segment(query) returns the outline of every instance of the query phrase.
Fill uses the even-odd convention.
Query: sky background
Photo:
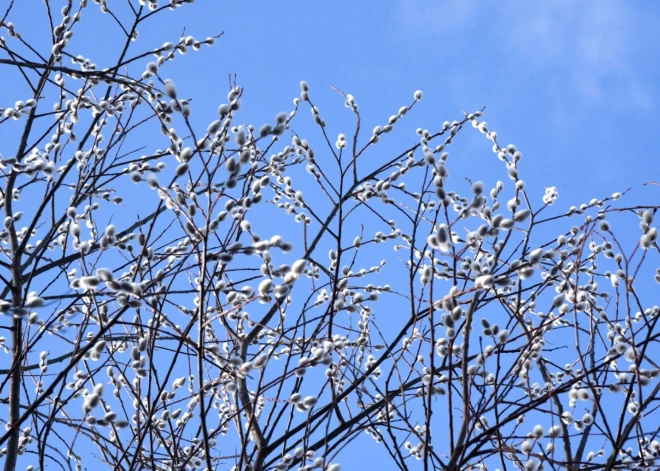
[[[634,186],[630,198],[643,198],[642,183],[660,179],[660,160],[654,145],[657,126],[653,113],[657,101],[660,67],[656,60],[660,7],[656,2],[588,1],[450,1],[413,0],[312,2],[293,0],[282,2],[197,0],[194,5],[168,12],[143,25],[134,52],[179,39],[182,32],[200,38],[224,32],[216,46],[191,53],[162,68],[162,75],[172,78],[183,93],[195,99],[193,121],[205,126],[214,118],[217,105],[226,101],[228,74],[236,74],[244,92],[245,119],[255,123],[270,122],[277,111],[290,110],[292,97],[298,96],[300,79],[310,83],[313,103],[319,107],[331,133],[353,131],[353,118],[330,84],[354,96],[361,109],[365,130],[382,123],[401,106],[410,104],[413,91],[420,89],[426,94],[411,118],[399,126],[398,141],[408,143],[416,137],[408,133],[418,127],[438,129],[443,121],[459,119],[466,113],[486,107],[485,121],[498,132],[500,144],[514,143],[525,155],[520,171],[528,184],[538,187],[538,201],[543,195],[543,186],[557,186],[560,197],[557,205],[566,208]],[[85,19],[73,39],[74,49],[102,66],[117,57],[119,43],[104,40],[118,33],[117,26],[95,6],[85,9]],[[501,165],[480,133],[467,131],[461,136],[464,154],[452,160],[452,173],[492,182],[501,177]],[[35,39],[46,24],[44,14],[35,17],[35,5],[43,6],[40,0],[28,0],[15,3],[12,18],[19,28]],[[16,100],[16,88],[3,88],[0,98]],[[476,164],[484,175],[470,173]]]
[[[410,101],[415,89],[424,90],[424,98],[392,136],[392,145],[414,142],[414,128],[440,129],[442,121],[460,119],[466,113],[486,107],[484,119],[500,135],[500,144],[514,143],[524,154],[520,169],[538,209],[546,186],[558,187],[557,211],[633,187],[625,203],[659,201],[657,187],[641,187],[648,180],[660,180],[660,160],[655,143],[658,127],[655,117],[660,73],[657,58],[660,5],[654,2],[590,1],[464,1],[398,0],[246,2],[208,1],[171,15],[176,33],[185,25],[192,35],[226,34],[213,49],[184,57],[186,65],[207,73],[192,74],[178,64],[168,67],[178,87],[204,96],[211,103],[225,102],[227,75],[235,72],[244,91],[243,110],[255,123],[268,122],[276,111],[290,109],[291,99],[299,94],[299,80],[310,83],[312,100],[329,124],[329,135],[353,131],[353,117],[329,85],[355,95],[367,132]],[[452,148],[449,166],[455,186],[465,177],[485,181],[488,187],[507,177],[484,136],[469,127],[459,134],[459,154]],[[346,471],[388,466],[389,460],[380,446],[366,437],[351,443],[340,461]],[[295,125],[297,131],[308,122],[310,136],[320,137],[305,107]],[[633,244],[639,233],[630,233]]]
[[[186,64],[197,63],[216,72],[186,78],[193,79],[196,91],[213,93],[217,81],[226,82],[226,74],[236,72],[246,94],[244,100],[249,110],[266,109],[269,116],[298,93],[298,81],[306,79],[325,112],[346,112],[341,106],[332,107],[330,83],[353,95],[375,125],[408,101],[414,89],[423,89],[426,97],[414,114],[417,126],[428,127],[461,117],[461,110],[470,111],[486,107],[485,119],[505,143],[514,142],[526,157],[523,167],[529,182],[559,187],[561,204],[574,204],[652,179],[660,173],[660,161],[652,142],[658,126],[653,118],[660,78],[656,57],[660,6],[654,2],[580,1],[450,1],[413,0],[306,2],[226,2],[206,0],[180,12],[175,21],[196,34],[226,33],[216,49],[186,58]],[[478,133],[464,133],[476,143],[475,153],[459,158],[466,170],[475,165],[499,165]],[[460,163],[452,161],[454,174],[463,170]],[[350,123],[350,118],[344,114],[342,121]],[[222,97],[227,87],[217,91]]]
[[[564,209],[632,187],[627,203],[660,201],[658,187],[641,185],[649,181],[660,181],[660,160],[655,139],[659,129],[654,115],[660,82],[658,51],[660,4],[650,1],[496,1],[364,0],[321,2],[285,0],[281,2],[199,0],[193,5],[162,16],[142,29],[138,50],[157,47],[166,41],[176,42],[184,30],[198,39],[225,32],[215,46],[177,59],[161,69],[163,76],[173,78],[181,95],[193,97],[193,122],[204,127],[217,116],[217,105],[226,101],[228,75],[235,73],[244,91],[242,117],[253,124],[269,123],[278,111],[290,110],[302,79],[310,83],[312,99],[330,126],[330,136],[353,131],[353,118],[330,84],[356,97],[368,133],[376,124],[382,124],[402,106],[410,104],[414,90],[424,90],[424,98],[395,133],[391,143],[415,143],[414,128],[440,129],[443,121],[461,120],[463,113],[486,107],[484,119],[500,135],[499,144],[514,143],[525,155],[520,167],[534,203],[540,207],[544,186],[556,186],[560,192],[556,206]],[[460,152],[452,155],[449,166],[454,183],[466,177],[487,182],[487,189],[507,175],[482,134],[466,127],[460,134]],[[85,18],[73,49],[95,60],[100,68],[117,56],[116,44],[103,40],[117,33],[117,27],[94,6],[84,11]],[[352,447],[352,458],[342,461],[345,471],[372,466],[376,445],[367,439]],[[27,26],[41,0],[20,0],[13,14],[13,22]],[[306,106],[300,112],[308,124],[296,122],[294,128],[315,131]],[[0,98],[20,99],[11,87],[1,87]],[[151,149],[166,146],[162,143],[145,142]],[[38,24],[20,29],[24,33],[37,29]]]

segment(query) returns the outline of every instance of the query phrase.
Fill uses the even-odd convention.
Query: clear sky
[[[194,5],[164,15],[141,30],[140,50],[178,40],[182,31],[200,38],[225,32],[214,47],[186,55],[163,67],[162,74],[173,79],[182,94],[193,98],[193,122],[204,127],[217,116],[217,105],[226,101],[228,74],[237,74],[238,84],[244,88],[242,118],[256,125],[271,121],[277,111],[290,110],[302,79],[310,84],[312,95],[334,135],[353,131],[353,117],[343,106],[343,100],[331,89],[331,85],[356,96],[368,131],[411,101],[414,90],[424,90],[424,97],[392,139],[393,144],[415,142],[414,128],[440,129],[443,121],[461,120],[463,113],[486,107],[484,119],[499,134],[501,144],[514,143],[525,154],[520,169],[538,208],[546,185],[559,188],[558,208],[563,209],[633,187],[627,203],[660,201],[657,187],[641,187],[647,181],[660,181],[660,158],[656,144],[658,125],[654,117],[660,90],[660,3],[649,1],[549,1],[423,0],[245,1],[197,0]],[[454,184],[466,177],[485,181],[487,188],[507,176],[481,133],[467,128],[460,133],[460,152],[452,155],[450,167]],[[84,21],[74,49],[104,67],[104,57],[115,59],[118,46],[104,40],[117,33],[117,27],[94,6],[83,12],[97,21]],[[353,457],[341,461],[346,471],[381,463],[372,459],[373,441],[366,439],[350,449]],[[17,25],[29,23],[35,5],[44,6],[39,0],[19,0],[12,18]],[[295,121],[294,129],[315,130],[306,106],[300,114],[308,124]],[[0,88],[0,99],[26,99],[4,84]],[[151,149],[165,146],[161,143],[145,143]],[[31,28],[23,26],[24,37]]]
[[[520,168],[538,208],[544,186],[557,186],[560,196],[556,204],[557,212],[634,186],[627,203],[659,201],[657,188],[642,187],[643,182],[660,179],[660,158],[654,141],[659,128],[654,113],[659,99],[660,67],[658,63],[660,4],[653,2],[596,1],[374,0],[221,2],[208,0],[181,11],[175,23],[195,35],[225,34],[214,49],[185,57],[186,65],[210,72],[192,75],[186,70],[172,70],[177,86],[195,90],[216,104],[224,99],[227,73],[236,73],[245,91],[244,110],[256,123],[268,120],[279,109],[288,109],[302,79],[309,82],[314,100],[334,133],[353,131],[353,118],[329,85],[355,95],[368,130],[383,122],[400,107],[409,103],[414,89],[424,90],[424,97],[405,124],[392,136],[392,143],[412,142],[415,127],[439,128],[443,121],[462,118],[462,110],[471,112],[486,106],[485,120],[498,132],[501,144],[515,143],[525,156]],[[460,154],[452,149],[450,167],[454,184],[466,177],[487,182],[488,187],[506,176],[482,134],[466,128],[460,137]],[[369,469],[375,466],[387,467],[388,459],[373,441],[363,437],[350,446],[341,461],[345,470]],[[320,137],[310,126],[310,135]]]
[[[289,0],[282,2],[230,2],[197,0],[195,7],[177,11],[176,23],[197,34],[226,33],[215,50],[185,58],[188,64],[196,64],[212,73],[194,76],[196,91],[212,94],[218,80],[225,84],[227,73],[236,73],[246,93],[244,101],[251,111],[263,110],[269,118],[273,110],[289,104],[301,79],[307,80],[327,113],[346,111],[341,107],[331,107],[330,83],[355,96],[367,116],[378,122],[407,102],[415,89],[423,89],[426,97],[414,115],[418,125],[426,126],[461,117],[461,110],[473,111],[486,105],[485,118],[505,142],[514,142],[524,153],[528,183],[559,187],[561,204],[575,204],[660,176],[660,159],[652,142],[658,126],[653,116],[659,98],[660,68],[657,58],[660,5],[650,1],[460,1],[404,0],[314,2]],[[478,133],[471,134],[480,151],[460,157],[465,166],[497,164]],[[463,170],[453,161],[454,174]],[[227,88],[217,90],[220,99]],[[343,122],[352,123],[343,113]]]
[[[369,130],[409,101],[415,89],[426,92],[409,126],[429,128],[462,117],[461,109],[470,112],[486,106],[485,119],[504,143],[514,142],[526,157],[522,169],[529,185],[556,186],[560,193],[559,205],[571,206],[660,177],[660,159],[653,144],[657,126],[653,113],[657,103],[660,66],[657,61],[660,6],[653,1],[491,1],[373,0],[320,2],[289,0],[281,2],[197,0],[194,5],[161,15],[142,29],[138,50],[178,38],[183,30],[199,38],[225,32],[215,47],[182,57],[162,70],[195,100],[203,98],[208,107],[195,106],[195,118],[205,125],[215,116],[215,107],[226,99],[227,75],[236,73],[239,84],[245,88],[244,105],[252,123],[268,122],[278,110],[289,110],[301,79],[308,80],[317,103],[334,132],[351,132],[353,121],[330,84],[356,96]],[[105,41],[119,29],[95,7],[85,9],[86,20],[72,42],[82,54],[88,52],[102,68],[104,56],[114,58],[118,45]],[[488,171],[500,167],[480,133],[466,132],[463,138],[467,145],[466,154],[452,162],[452,172],[466,177],[475,164]],[[36,0],[25,0],[14,5],[13,20],[34,17]],[[42,14],[31,27],[44,26]],[[0,96],[10,98],[11,90],[4,88]],[[487,176],[472,175],[489,183]]]

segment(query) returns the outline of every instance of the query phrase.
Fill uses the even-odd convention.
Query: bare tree
[[[365,132],[356,98],[336,88],[354,132],[334,137],[303,81],[291,111],[258,128],[240,121],[242,90],[233,79],[216,119],[202,129],[191,121],[192,99],[160,71],[178,55],[211,47],[220,36],[202,39],[187,35],[155,48],[137,41],[141,26],[193,1],[94,2],[68,0],[59,12],[44,4],[49,26],[47,48],[29,37],[41,33],[27,21],[12,24],[13,1],[1,15],[0,72],[12,93],[28,93],[10,107],[2,103],[1,205],[5,215],[0,237],[2,293],[0,329],[9,332],[0,371],[1,451],[5,469],[90,468],[99,464],[118,469],[338,470],[351,464],[350,442],[376,441],[393,469],[657,469],[660,449],[657,423],[659,306],[649,306],[660,272],[649,267],[658,252],[653,205],[621,206],[618,193],[566,211],[553,211],[557,189],[526,188],[521,176],[521,152],[513,145],[503,146],[476,110],[434,130],[420,129],[408,146],[381,145],[422,99],[421,91],[373,132]],[[502,179],[489,191],[481,181],[449,179],[449,148],[465,128],[476,127],[502,164]],[[122,46],[113,66],[100,68],[69,44],[83,18],[81,12],[98,7],[123,33],[104,41]],[[311,109],[314,123],[308,141],[295,132],[298,111]]]

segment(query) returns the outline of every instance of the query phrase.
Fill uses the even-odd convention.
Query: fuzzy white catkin
[[[273,283],[271,279],[265,279],[260,283],[258,287],[258,291],[265,294],[271,292],[273,287]]]
[[[475,279],[475,287],[477,288],[481,288],[488,289],[493,286],[494,277],[491,275],[483,275]]]
[[[515,221],[511,219],[505,219],[507,218],[500,220],[500,224],[499,227],[504,230],[508,230],[514,227]]]
[[[290,283],[301,275],[306,268],[307,262],[305,259],[300,259],[293,263],[291,267],[290,271],[285,278],[284,283]]]
[[[518,222],[522,222],[528,218],[531,213],[532,212],[528,209],[524,209],[515,213],[513,217],[514,221]]]
[[[498,335],[497,333],[499,343],[504,343],[508,340],[509,336],[509,330],[507,329],[503,329],[498,332]]]
[[[542,438],[545,432],[544,429],[542,425],[539,424],[534,426],[532,433],[537,439]]]
[[[254,359],[252,363],[254,368],[257,369],[263,368],[266,364],[269,357],[265,354],[261,354]]]
[[[539,248],[532,251],[529,255],[529,263],[532,265],[536,265],[541,261],[543,253],[543,249]]]
[[[175,86],[173,82],[173,81],[169,79],[165,81],[165,90],[164,88],[165,93],[168,97],[172,99],[176,99],[177,93]]]
[[[527,455],[529,455],[532,451],[533,450],[533,446],[532,442],[528,441],[523,441],[520,446],[520,448],[521,452]]]
[[[560,293],[553,298],[552,303],[552,308],[556,308],[562,305],[565,301],[566,297],[564,293]]]
[[[80,283],[83,288],[88,289],[92,289],[96,288],[99,284],[100,283],[100,279],[98,277],[94,276],[85,276],[80,278]]]
[[[111,271],[107,269],[103,268],[100,268],[96,270],[96,271],[99,277],[104,281],[109,281],[113,279],[113,276]]]
[[[83,404],[83,409],[85,413],[88,413],[98,405],[100,401],[100,398],[98,394],[94,393],[87,395]]]
[[[562,429],[560,425],[553,425],[548,431],[548,436],[551,438],[559,437],[562,433]]]
[[[175,170],[175,174],[178,178],[179,177],[183,175],[188,171],[189,167],[189,165],[188,164],[184,162],[177,166]]]
[[[302,400],[302,404],[309,408],[309,407],[313,407],[318,401],[318,399],[316,397],[312,396],[307,396]]]
[[[176,389],[182,387],[185,383],[186,379],[185,377],[181,377],[179,378],[174,380],[173,383],[173,388]]]
[[[26,301],[26,305],[30,307],[40,307],[44,306],[45,302],[44,299],[40,298],[37,294],[36,292],[30,292],[27,297]]]

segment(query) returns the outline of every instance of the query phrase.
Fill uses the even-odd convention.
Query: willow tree
[[[94,3],[67,1],[59,11],[45,1],[46,36],[35,19],[13,18],[13,1],[1,16],[0,63],[4,91],[19,99],[13,106],[1,103],[0,192],[4,223],[0,233],[2,293],[0,326],[6,333],[0,380],[1,453],[5,470],[106,466],[121,470],[146,469],[350,469],[356,444],[377,443],[386,466],[402,469],[601,469],[657,467],[657,367],[658,311],[648,289],[660,276],[650,265],[657,257],[654,205],[622,206],[619,193],[566,210],[556,209],[557,189],[526,187],[522,175],[526,161],[515,145],[503,145],[478,112],[460,113],[436,129],[419,128],[416,136],[396,136],[400,123],[413,119],[422,91],[368,133],[355,97],[335,88],[327,106],[346,106],[341,135],[322,116],[306,81],[289,109],[262,126],[245,124],[242,88],[232,79],[214,118],[200,127],[191,113],[209,112],[209,102],[169,80],[167,70],[185,66],[186,52],[206,54],[219,37],[182,36],[162,45],[142,44],[139,29],[191,1]],[[501,164],[501,180],[487,187],[478,173],[450,178],[452,144],[465,133],[479,133]],[[89,9],[100,9],[119,32],[96,46],[103,63],[77,53],[75,37]],[[116,44],[120,53],[110,62],[105,45]]]

